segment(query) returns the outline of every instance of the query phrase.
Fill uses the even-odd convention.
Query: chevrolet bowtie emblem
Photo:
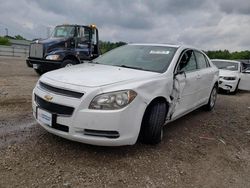
[[[50,101],[54,98],[53,97],[49,95],[45,95],[44,97],[46,101]]]

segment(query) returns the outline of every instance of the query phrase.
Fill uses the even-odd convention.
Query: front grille
[[[30,57],[38,58],[42,58],[43,56],[43,45],[42,44],[34,43],[35,44],[31,44],[30,47]]]
[[[42,82],[39,82],[39,84],[41,87],[42,88],[48,91],[58,94],[70,97],[79,98],[80,98],[85,94],[83,93],[72,91],[67,90],[58,88],[53,86],[51,86]]]
[[[61,115],[72,115],[74,110],[74,108],[72,107],[62,105],[49,102],[36,95],[35,96],[35,100],[38,106],[45,110],[49,111],[49,112]]]
[[[84,129],[84,134],[90,136],[104,137],[109,138],[113,138],[113,139],[115,138],[119,138],[120,134],[119,136],[119,132],[115,131],[111,131],[97,130],[88,129]]]

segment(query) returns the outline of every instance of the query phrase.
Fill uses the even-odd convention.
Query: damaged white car
[[[139,135],[145,143],[156,144],[162,140],[163,134],[163,126],[167,123],[176,119],[202,106],[209,110],[213,109],[216,100],[219,75],[218,69],[213,65],[205,54],[199,50],[184,46],[160,44],[131,44],[120,47],[109,52],[91,62],[62,69],[46,73],[39,80],[33,91],[33,114],[40,125],[48,131],[56,135],[72,140],[95,145],[113,146],[128,145],[132,145],[136,143]]]
[[[242,67],[241,62],[232,60],[212,59],[214,60],[211,60],[219,70],[219,88],[228,92],[228,93],[232,92],[230,93],[236,94],[239,88],[240,80],[241,82],[241,77]]]

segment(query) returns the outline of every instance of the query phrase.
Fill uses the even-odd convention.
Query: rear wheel
[[[74,65],[77,64],[74,60],[68,59],[66,59],[66,61],[65,59],[61,65],[62,69],[64,67],[69,67]]]
[[[160,143],[163,137],[163,126],[165,122],[166,113],[167,109],[167,106],[165,102],[155,102],[149,106],[146,111],[143,118],[141,133],[142,139],[143,142],[149,144],[156,144]]]
[[[217,85],[215,85],[212,90],[210,94],[210,97],[208,103],[205,105],[205,109],[208,111],[210,111],[214,108],[217,97],[218,89]]]

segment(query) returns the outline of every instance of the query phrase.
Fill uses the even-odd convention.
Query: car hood
[[[240,72],[227,70],[219,69],[219,76],[224,76],[222,77],[231,76],[237,76],[240,74],[238,73]]]
[[[41,80],[45,79],[47,80],[51,80],[68,84],[79,85],[77,86],[94,87],[103,86],[117,83],[125,81],[130,81],[134,80],[135,81],[139,79],[143,79],[152,76],[161,74],[153,72],[137,70],[132,69],[113,66],[104,65],[88,63],[83,63],[85,64],[76,65],[71,67],[63,68],[53,71],[47,73],[42,76]]]

